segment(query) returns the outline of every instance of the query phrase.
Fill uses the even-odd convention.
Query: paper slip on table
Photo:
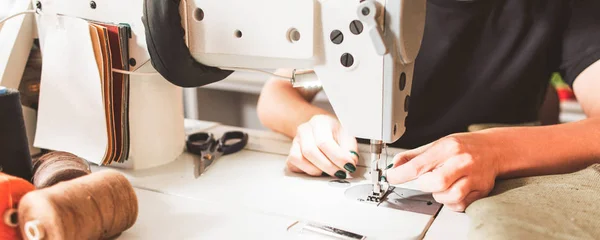
[[[204,175],[194,178],[194,155],[185,152],[175,161],[163,166],[142,170],[117,170],[125,174],[135,188],[140,206],[138,220],[132,228],[122,234],[118,239],[333,239],[320,238],[315,235],[300,234],[296,226],[309,222],[329,226],[362,235],[369,239],[466,239],[469,221],[466,215],[452,212],[444,208],[435,216],[380,207],[347,199],[344,193],[347,188],[331,183],[332,178],[315,178],[289,172],[284,165],[291,141],[287,137],[271,132],[231,127],[209,122],[186,120],[186,134],[205,130],[219,136],[225,131],[242,130],[250,135],[249,143],[245,150],[231,155],[222,156]],[[366,167],[360,163],[353,179],[348,179],[351,185],[368,183]],[[368,146],[360,146],[361,159],[368,159]],[[389,158],[402,150],[388,149]],[[410,182],[397,187],[414,189]],[[108,168],[94,166],[93,172]]]

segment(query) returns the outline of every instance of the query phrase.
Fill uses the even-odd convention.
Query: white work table
[[[163,166],[141,170],[120,170],[130,181],[136,190],[139,204],[139,215],[135,225],[121,235],[118,239],[324,239],[330,239],[298,232],[303,223],[310,222],[334,227],[365,236],[370,239],[465,239],[470,222],[466,215],[452,212],[444,208],[435,216],[380,207],[347,199],[344,194],[346,188],[331,183],[332,178],[312,178],[285,170],[285,159],[291,142],[288,138],[271,132],[243,129],[219,125],[215,123],[186,120],[186,133],[202,131],[213,132],[218,138],[224,131],[245,130],[250,136],[249,143],[245,150],[220,158],[202,176],[194,177],[194,155],[185,152],[176,160]],[[360,163],[357,171],[349,181],[349,186],[366,182],[366,168]],[[365,146],[361,146],[361,159],[368,158]],[[388,155],[392,156],[402,150],[388,149]],[[410,182],[399,187],[412,189]],[[107,167],[93,167],[93,171],[98,171]]]

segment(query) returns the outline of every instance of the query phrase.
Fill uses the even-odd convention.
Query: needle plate
[[[358,185],[348,188],[345,192],[346,197],[352,200],[376,205],[380,207],[390,208],[399,210],[412,212],[435,216],[443,205],[436,202],[430,193],[427,193],[415,190],[395,187],[390,186],[388,193],[384,194],[384,199],[379,203],[371,202],[367,200],[367,197],[371,192],[373,188],[372,184],[361,184],[363,185]]]

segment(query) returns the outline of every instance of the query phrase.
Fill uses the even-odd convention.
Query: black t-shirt
[[[480,123],[506,123],[511,124],[538,121],[538,114],[552,73],[559,72],[570,85],[584,69],[600,59],[600,0],[480,0],[470,1],[448,0],[428,0],[425,32],[420,52],[417,58],[406,132],[401,139],[391,146],[412,148],[429,143],[449,134],[467,131],[468,125]]]

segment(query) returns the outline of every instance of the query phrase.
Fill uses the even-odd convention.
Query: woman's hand
[[[461,212],[465,210],[467,206],[477,199],[487,196],[494,186],[495,180],[498,175],[498,166],[502,161],[503,151],[506,147],[505,143],[495,141],[484,133],[466,133],[452,135],[425,146],[398,154],[394,159],[394,165],[387,172],[387,179],[392,184],[399,184],[416,179],[420,190],[426,192],[431,192],[436,200],[453,210]]]
[[[356,139],[348,134],[342,127],[337,119],[328,115],[316,115],[307,122],[299,126],[287,159],[287,166],[292,172],[303,173],[313,176],[334,176],[344,180],[347,176],[347,172],[351,173],[356,171],[356,166],[358,162],[357,145]]]

